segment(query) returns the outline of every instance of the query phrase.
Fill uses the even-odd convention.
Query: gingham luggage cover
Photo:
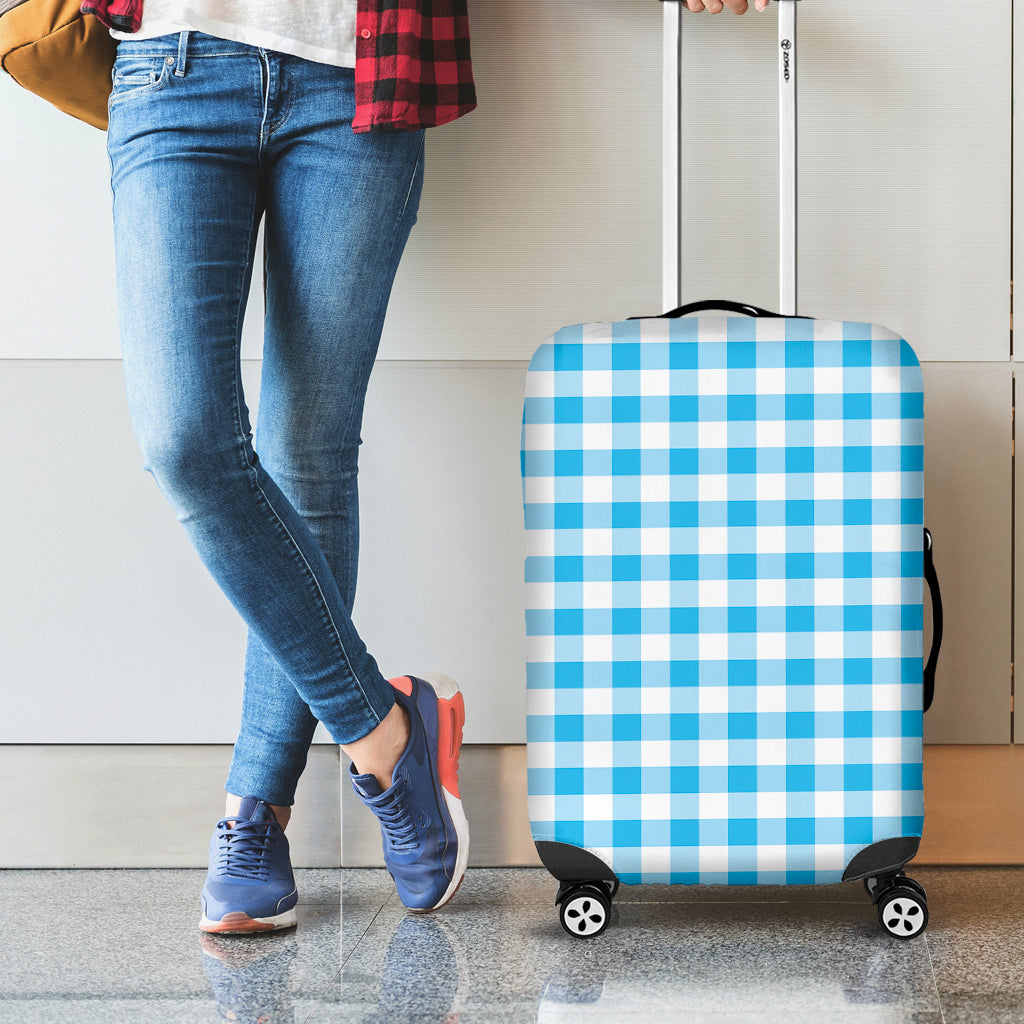
[[[884,839],[922,835],[923,460],[922,379],[918,361],[905,339],[875,324],[808,319],[705,316],[586,324],[563,328],[536,351],[528,371],[521,450],[526,537],[528,803],[533,840],[569,844],[598,856],[624,883],[837,883],[855,854]]]

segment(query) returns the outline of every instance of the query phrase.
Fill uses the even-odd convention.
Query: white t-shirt
[[[145,39],[189,29],[341,67],[355,68],[355,28],[357,0],[145,0],[139,33],[131,33],[110,29],[111,36],[117,39]]]

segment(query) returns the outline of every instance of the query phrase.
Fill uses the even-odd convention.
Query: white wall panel
[[[623,317],[655,309],[660,291],[660,5],[650,0],[513,0],[473,0],[470,13],[479,109],[452,124],[428,131],[425,186],[419,217],[398,275],[380,352],[384,359],[528,359],[536,345],[567,321]],[[0,75],[0,138],[5,140],[0,173],[0,223],[19,243],[0,247],[0,358],[118,358],[110,179],[105,133],[73,120]],[[259,359],[262,347],[262,279],[256,270],[243,335],[243,357]]]
[[[439,668],[461,677],[475,705],[465,735],[470,742],[512,742],[523,739],[523,667],[518,439],[523,368],[471,369],[481,360],[525,360],[555,329],[572,320],[626,316],[655,308],[660,282],[660,6],[645,0],[597,0],[593,3],[473,0],[471,18],[480,109],[460,121],[428,133],[426,185],[419,218],[396,282],[381,349],[381,359],[474,361],[442,372],[378,368],[367,405],[368,441],[383,433],[386,445],[364,460],[365,559],[357,615],[388,674]],[[0,465],[13,500],[0,511],[5,536],[0,657],[8,713],[0,719],[0,742],[231,742],[236,730],[245,628],[204,569],[142,463],[129,424],[120,371],[106,135],[65,115],[0,76],[0,137],[6,140],[0,172],[0,221],[11,244],[0,246],[0,427],[20,444],[0,448]],[[263,322],[258,266],[243,331],[244,378],[258,446],[258,389]],[[417,426],[410,435],[402,412]]]
[[[441,670],[460,678],[471,705],[465,738],[474,744],[523,741],[522,548],[518,437],[525,360],[552,331],[567,323],[655,312],[660,301],[660,5],[653,0],[470,0],[480,110],[429,135],[424,202],[398,277],[367,405],[363,465],[363,558],[356,620],[387,673]],[[143,473],[124,401],[115,309],[108,167],[104,134],[60,113],[0,75],[0,480],[0,692],[0,743],[229,743],[237,727],[245,627],[208,576],[151,477]],[[928,399],[928,513],[946,586],[948,643],[939,672],[944,689],[927,726],[932,742],[1005,742],[1005,652],[1009,642],[1009,472],[1004,450],[1008,396],[1010,4],[977,4],[966,14],[959,0],[821,2],[800,3],[801,313],[880,322],[906,335],[924,361]],[[777,297],[775,14],[684,16],[684,293],[688,299],[729,296],[772,307]],[[257,269],[243,340],[244,380],[256,430],[263,306]]]
[[[963,4],[957,0],[802,1],[798,8],[798,311],[804,315],[882,323],[907,338],[924,361],[991,361],[1009,358],[1011,35],[1010,3]],[[777,26],[774,3],[771,15],[684,15],[682,59],[682,284],[684,299],[736,298],[773,309],[778,305]]]
[[[105,133],[72,118],[16,85],[6,74],[0,73],[0,282],[0,358],[113,358],[119,356],[116,311],[113,307],[113,253],[108,161],[105,152]]]
[[[209,577],[142,462],[130,429],[119,362],[6,361],[0,374],[0,437],[24,439],[0,448],[0,476],[14,499],[0,507],[4,585],[0,590],[0,660],[6,714],[0,717],[0,742],[226,743],[237,730],[245,631],[239,618]],[[525,671],[522,572],[524,552],[518,450],[525,368],[522,364],[381,363],[371,378],[362,434],[361,473],[362,549],[355,621],[386,676],[443,670],[457,678],[467,694],[467,742],[516,743],[525,741]],[[926,521],[933,531],[947,614],[935,707],[926,720],[930,742],[1006,742],[1009,736],[1010,589],[1010,372],[1008,364],[931,364],[924,365],[926,404]],[[259,362],[245,363],[243,378],[259,445],[258,406]]]
[[[474,60],[480,105],[472,114],[430,135],[426,166],[429,183],[396,285],[381,351],[382,358],[423,358],[528,360],[537,345],[563,324],[652,312],[659,305],[661,241],[660,4],[648,0],[514,0],[474,0],[470,7]]]
[[[1014,106],[1013,115],[1013,186],[1016,196],[1024,196],[1024,124],[1021,124]],[[1013,22],[1013,39],[1016,54],[1024,53],[1024,0],[1013,0],[1012,9],[1015,16]],[[1014,738],[1017,743],[1024,743],[1024,685],[1015,685],[1015,701],[1016,709],[1014,715]],[[1013,208],[1012,237],[1016,239],[1023,237],[1021,233],[1024,229],[1024,204],[1018,201]],[[1013,66],[1013,80],[1015,94],[1024,84],[1024,63],[1018,57]],[[1014,631],[1016,639],[1015,652],[1021,650],[1021,603],[1018,599],[1015,603],[1016,617]],[[1016,503],[1015,537],[1021,537],[1022,517],[1024,502],[1019,496]],[[1015,346],[1015,361],[1019,360],[1022,347],[1020,330],[1018,331]],[[1024,555],[1018,542],[1017,547],[1017,562],[1020,566]],[[1017,579],[1024,580],[1024,576],[1018,571]],[[1017,387],[1022,387],[1018,376]],[[1018,495],[1021,484],[1017,483]]]

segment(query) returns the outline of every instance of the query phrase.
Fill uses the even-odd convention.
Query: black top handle
[[[684,305],[663,314],[655,318],[678,318],[693,312],[704,310],[724,310],[743,314],[754,317],[764,317],[783,318],[782,314],[775,313],[749,304],[728,300],[703,300]],[[631,317],[627,319],[647,319],[650,317]]]

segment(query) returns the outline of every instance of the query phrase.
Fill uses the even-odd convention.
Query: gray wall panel
[[[128,417],[119,362],[6,361],[0,378],[0,436],[24,439],[0,449],[0,468],[12,494],[25,497],[6,505],[4,562],[6,585],[0,592],[0,642],[8,702],[0,727],[1,742],[231,742],[236,732],[245,627],[206,573],[153,480],[144,473]],[[386,675],[441,670],[456,676],[467,692],[467,741],[515,743],[525,740],[522,580],[523,540],[518,448],[525,369],[521,364],[446,365],[381,362],[371,378],[364,421],[361,478],[362,554],[355,620]],[[926,364],[926,520],[934,532],[947,615],[939,694],[926,734],[931,742],[1004,742],[1008,739],[1010,550],[1009,364]],[[259,363],[245,363],[243,378],[259,441],[258,408]]]
[[[244,624],[207,573],[153,478],[142,470],[142,457],[132,433],[119,361],[7,361],[0,367],[0,476],[13,499],[0,508],[4,586],[0,590],[0,654],[6,711],[0,720],[0,743],[231,743],[237,732],[245,638]],[[525,366],[382,363],[371,376],[364,420],[361,489],[362,557],[354,620],[387,675],[443,670],[460,680],[469,701],[468,742],[522,742],[525,738],[525,624],[522,606],[523,529],[518,454]],[[259,450],[258,398],[261,362],[245,362],[243,380]]]
[[[944,633],[933,708],[925,717],[925,740],[931,743],[1007,743],[1010,737],[1010,717],[1012,488],[1011,483],[1010,364],[925,363],[923,368],[925,403],[925,522],[934,535],[936,567],[941,585],[944,616]],[[926,601],[926,625],[931,621]]]
[[[519,449],[526,370],[519,364],[467,367],[454,365],[379,363],[372,375],[362,435],[360,576],[353,619],[386,676],[437,671],[454,676],[464,691],[467,704],[466,738],[474,742],[525,743],[525,629],[523,569],[525,555]]]
[[[7,497],[0,509],[4,587],[0,588],[0,654],[5,712],[0,718],[0,742],[226,742],[236,735],[245,633],[240,619],[208,575],[152,477],[142,471],[142,456],[131,431],[120,361],[5,361],[0,369],[0,473]]]

